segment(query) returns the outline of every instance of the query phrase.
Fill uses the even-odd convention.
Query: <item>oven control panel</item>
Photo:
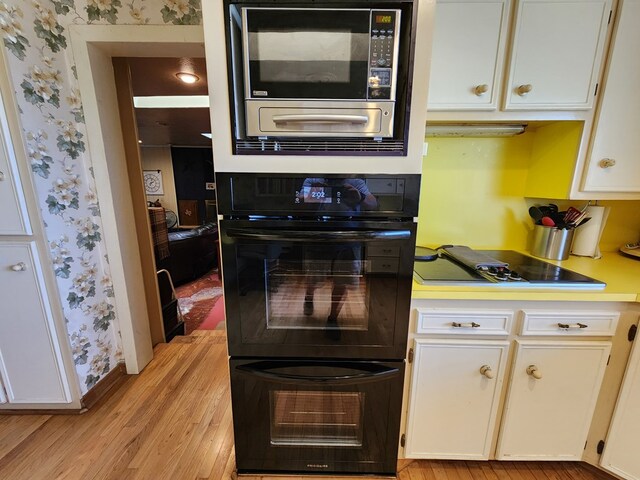
[[[322,175],[217,173],[216,177],[218,190],[218,211],[224,215],[279,215],[380,216],[381,212],[399,217],[417,217],[417,207],[420,179],[420,175],[394,175],[374,174],[352,175],[328,174]]]
[[[395,80],[395,74],[397,59],[397,43],[400,14],[400,10],[371,10],[371,17],[368,92],[368,98],[382,100],[391,99],[391,94]]]

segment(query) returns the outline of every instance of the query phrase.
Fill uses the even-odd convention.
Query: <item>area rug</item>
[[[205,319],[198,328],[198,330],[225,330],[225,319],[224,298],[219,298],[218,300],[210,311]]]
[[[179,304],[185,323],[185,335],[189,335],[201,325],[208,315],[216,303],[222,296],[222,286],[220,281],[217,276],[217,272],[213,271],[193,281],[176,288],[176,294],[178,298]]]

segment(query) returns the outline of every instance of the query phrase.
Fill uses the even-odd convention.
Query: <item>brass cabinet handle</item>
[[[531,84],[522,84],[524,85],[519,85],[516,89],[516,93],[520,96],[525,96],[530,92],[531,92],[533,88]]]
[[[597,163],[599,167],[604,169],[612,167],[616,165],[616,161],[613,159],[608,158],[604,158]]]
[[[488,379],[493,379],[495,376],[490,366],[486,365],[483,365],[480,369],[480,373]]]
[[[489,86],[486,84],[480,84],[482,85],[477,85],[474,89],[474,91],[475,95],[480,96],[484,95],[489,90]]]
[[[529,365],[526,370],[526,373],[530,376],[538,380],[542,378],[542,374],[536,365]]]
[[[15,272],[27,271],[26,270],[26,265],[24,262],[20,262],[16,264],[11,266],[11,270]]]

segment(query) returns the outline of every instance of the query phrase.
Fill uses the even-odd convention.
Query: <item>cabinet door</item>
[[[505,407],[497,453],[497,458],[507,460],[581,460],[587,435],[610,351],[610,342],[518,341],[511,381]]]
[[[600,463],[603,468],[625,479],[636,480],[640,479],[640,457],[637,452],[638,439],[640,438],[640,346],[638,341],[636,340],[628,365],[605,444],[605,449]]]
[[[500,73],[502,69],[508,17],[508,0],[437,0],[434,39],[429,87],[428,110],[465,110],[472,109],[491,110],[497,108],[497,99],[500,88]]]
[[[62,361],[59,348],[55,340],[53,322],[43,283],[35,243],[0,243],[0,303],[2,310],[0,317],[0,374],[10,403],[70,403],[69,389],[62,368]]]
[[[592,107],[595,87],[597,81],[612,0],[588,0],[578,1],[556,0],[520,0],[518,4],[509,77],[505,94],[505,109],[587,109]]]
[[[31,233],[25,204],[21,189],[16,186],[20,184],[17,174],[14,152],[10,137],[5,115],[4,105],[0,96],[0,235],[25,235]]]
[[[640,135],[636,132],[640,121],[640,30],[637,23],[640,18],[640,0],[623,0],[619,14],[609,59],[609,63],[596,121],[584,190],[603,192],[640,192],[640,163],[637,158],[640,147]]]
[[[6,394],[4,390],[3,384],[2,383],[0,379],[0,404],[3,404],[7,402]]]
[[[488,459],[503,379],[509,342],[503,341],[422,340],[416,340],[407,422],[405,457],[410,458],[427,458],[479,460]]]

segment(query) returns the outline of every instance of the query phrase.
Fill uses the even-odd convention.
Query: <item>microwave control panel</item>
[[[371,16],[369,66],[368,99],[385,100],[390,100],[395,80],[395,73],[398,47],[397,43],[400,14],[400,10],[371,10]]]

